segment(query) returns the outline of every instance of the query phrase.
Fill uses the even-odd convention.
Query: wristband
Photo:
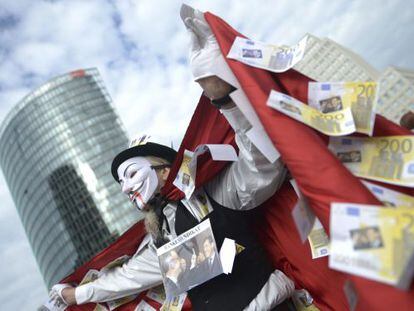
[[[231,102],[232,100],[230,96],[230,95],[236,88],[232,86],[230,92],[226,95],[220,98],[211,100],[211,102],[216,108],[221,109],[222,107],[223,106]]]

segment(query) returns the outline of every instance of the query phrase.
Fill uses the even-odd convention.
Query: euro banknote
[[[107,307],[103,305],[98,303],[93,310],[94,311],[108,311]]]
[[[396,209],[379,206],[348,203],[331,203],[330,228],[331,238],[329,264],[330,268],[371,279],[405,289],[409,287],[414,270],[413,260],[414,256],[414,209],[401,207]]]
[[[156,309],[154,308],[148,303],[144,300],[141,300],[139,304],[138,304],[134,310],[135,311],[156,311]]]
[[[319,311],[319,310],[313,303],[313,299],[309,293],[309,292],[304,289],[300,289],[302,290],[295,290],[293,293],[291,298],[295,307],[296,311]]]
[[[86,284],[91,282],[94,281],[100,277],[101,273],[101,272],[95,269],[90,269],[84,276],[80,283],[78,284],[81,285]]]
[[[37,308],[37,311],[65,311],[67,308],[68,307],[59,296],[57,293],[50,293],[50,296],[47,301]]]
[[[298,198],[297,202],[291,213],[296,227],[298,231],[301,241],[304,243],[308,237],[314,226],[315,221],[316,217],[305,196],[301,192],[297,184],[296,180],[292,179],[291,178],[290,182]]]
[[[307,36],[306,36],[300,40],[299,43],[291,47],[273,45],[240,37],[236,37],[226,58],[234,59],[248,65],[274,72],[284,72],[291,68],[303,58],[306,48]]]
[[[298,200],[292,212],[292,216],[299,234],[302,242],[306,241],[306,237],[308,239],[310,246],[312,255],[312,259],[323,257],[329,255],[329,238],[326,233],[319,219],[318,219],[309,205],[307,199],[301,192],[297,184],[296,180],[292,179],[291,178],[290,182],[296,193]]]
[[[355,126],[350,108],[345,108],[339,111],[336,111],[324,114],[318,110],[307,105],[294,98],[282,93],[272,90],[268,99],[267,105],[298,121],[303,123],[329,136],[343,136],[355,132]]]
[[[394,190],[389,189],[385,187],[366,181],[362,181],[362,182],[378,200],[382,202],[385,206],[392,207],[396,207],[401,206],[414,208],[414,197]]]
[[[190,164],[193,158],[194,153],[188,150],[184,150],[183,159],[180,167],[173,184],[185,194],[187,199],[189,199],[194,191],[195,187],[195,177],[194,173],[190,169]]]
[[[378,91],[376,82],[310,82],[308,89],[308,104],[324,113],[328,113],[341,110],[345,108],[351,108],[352,115],[355,123],[356,131],[362,133],[372,136],[375,120],[375,111]]]
[[[132,301],[139,296],[135,294],[133,295],[127,296],[107,302],[107,306],[109,307],[109,311],[115,310],[116,309],[123,305]]]
[[[312,259],[320,258],[321,257],[328,256],[330,252],[329,251],[329,247],[330,241],[328,236],[326,232],[318,218],[316,218],[312,229],[308,236],[308,240],[310,245],[312,255]]]
[[[184,304],[185,300],[187,296],[187,292],[185,292],[169,300],[166,300],[160,309],[160,311],[181,311]]]
[[[166,298],[164,287],[162,285],[157,287],[156,287],[149,290],[146,295],[148,297],[155,301],[156,301],[161,304],[163,304]]]
[[[387,183],[410,187],[414,187],[414,136],[388,136],[386,137],[354,137],[340,138],[330,137],[329,148],[350,171],[357,176]]]

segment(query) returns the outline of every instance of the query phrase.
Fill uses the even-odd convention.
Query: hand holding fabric
[[[213,68],[216,58],[220,57],[221,53],[216,39],[204,17],[203,12],[194,9],[184,4],[183,3],[180,14],[190,37],[190,65],[195,81],[214,75]]]
[[[49,298],[56,297],[55,301],[59,301],[60,300],[66,305],[71,305],[75,303],[76,302],[74,296],[74,288],[69,284],[57,284],[52,287],[52,288],[49,294]],[[73,291],[73,295],[67,295],[62,292],[66,289],[72,289]],[[71,297],[68,296],[72,296],[73,296],[73,300],[72,297]]]

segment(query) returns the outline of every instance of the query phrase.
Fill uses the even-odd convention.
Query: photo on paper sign
[[[383,241],[379,227],[375,226],[371,227],[367,227],[359,229],[350,230],[350,233],[354,250],[359,250],[370,249],[381,248],[384,246]]]
[[[219,255],[209,220],[208,219],[197,226],[187,231],[157,250],[165,291],[168,300],[215,277],[223,272],[223,270]]]
[[[242,57],[249,58],[262,58],[262,51],[259,49],[242,49]]]
[[[338,111],[342,109],[343,108],[342,101],[340,96],[336,96],[332,97],[322,100],[319,101],[321,110],[324,113],[326,113]]]

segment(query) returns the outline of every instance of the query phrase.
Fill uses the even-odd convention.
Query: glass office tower
[[[14,107],[0,127],[0,164],[28,238],[46,284],[50,287],[72,271],[110,243],[142,216],[134,209],[111,176],[110,167],[113,157],[128,145],[128,140],[119,119],[111,106],[111,100],[96,68],[76,71],[54,78],[29,94]]]

